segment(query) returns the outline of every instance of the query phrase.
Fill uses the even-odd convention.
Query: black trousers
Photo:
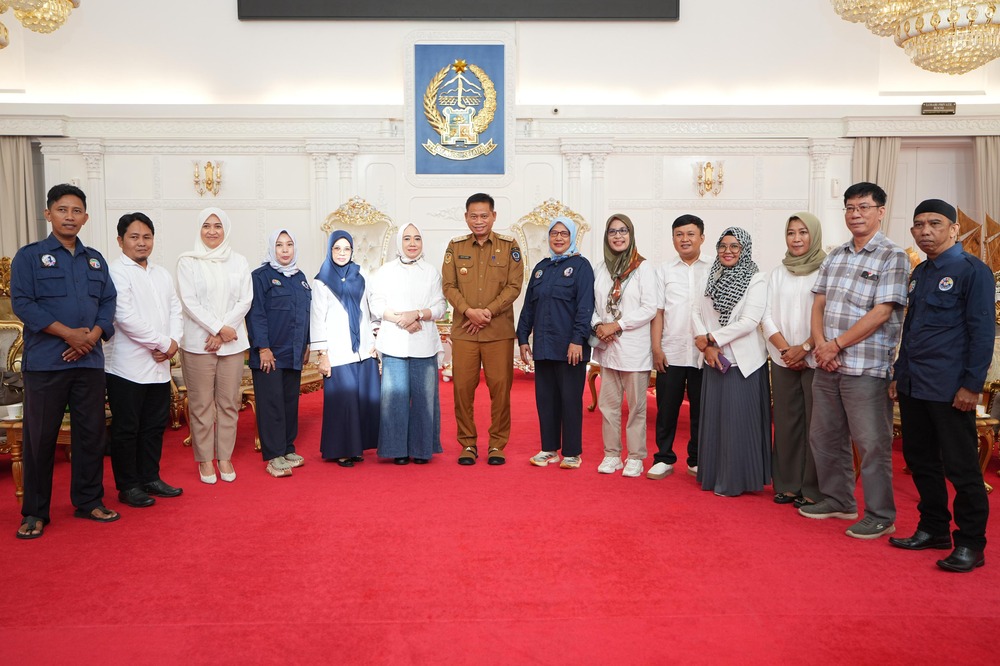
[[[170,383],[140,384],[109,373],[106,377],[108,401],[112,414],[112,423],[110,429],[110,449],[116,486],[117,490],[126,490],[159,480],[159,466],[162,449],[163,434],[168,423],[170,402]]]
[[[657,410],[655,436],[658,452],[654,454],[654,462],[661,462],[673,465],[678,461],[673,449],[679,414],[683,401],[686,387],[690,409],[690,437],[687,447],[687,466],[698,466],[698,434],[700,411],[702,376],[702,370],[694,367],[670,365],[665,372],[657,372],[656,381],[656,396]]]
[[[954,515],[957,528],[953,535],[955,546],[964,546],[976,551],[984,551],[986,544],[985,532],[989,511],[989,506],[982,473],[979,467],[977,447],[978,443],[974,412],[963,412],[952,407],[951,403],[920,400],[900,392],[899,399],[904,458],[909,469],[920,498],[918,505],[920,516],[918,529],[936,536],[949,534],[952,515],[948,511],[948,494],[946,478],[955,488]]]
[[[256,406],[256,421],[263,459],[267,461],[286,454],[295,452],[294,441],[297,435],[301,371],[289,369],[275,369],[269,373],[253,368],[252,373]]]
[[[36,516],[49,523],[56,440],[68,404],[71,421],[71,481],[70,496],[72,504],[79,509],[90,511],[103,503],[103,461],[105,442],[105,374],[103,369],[70,368],[57,371],[29,371],[23,373],[24,385],[23,457],[24,489],[22,516]]]
[[[582,399],[586,378],[586,364],[582,362],[574,366],[565,361],[535,360],[535,390],[542,450],[547,451],[562,451],[563,456],[579,456],[582,452],[582,428],[583,406]]]

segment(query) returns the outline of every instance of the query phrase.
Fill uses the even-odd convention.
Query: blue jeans
[[[417,358],[403,358],[383,355],[378,456],[386,458],[408,457],[430,459],[433,453],[442,453],[440,438],[440,414],[437,357]]]

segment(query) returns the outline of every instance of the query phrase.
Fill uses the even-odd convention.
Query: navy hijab
[[[360,268],[353,260],[353,237],[345,231],[337,230],[330,235],[325,259],[316,277],[335,295],[348,314],[350,333],[353,352],[357,353],[360,345],[360,327],[361,311],[360,304],[365,288],[365,279],[360,273]],[[348,240],[352,249],[351,260],[343,266],[338,266],[332,259],[332,249],[335,243],[342,238]]]

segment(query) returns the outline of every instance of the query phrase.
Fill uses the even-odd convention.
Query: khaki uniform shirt
[[[482,245],[476,243],[474,235],[470,234],[454,238],[449,244],[444,257],[442,279],[444,294],[454,308],[451,338],[486,342],[515,338],[513,303],[520,293],[523,282],[522,254],[514,237],[491,232]],[[470,334],[461,327],[467,321],[464,312],[470,308],[487,308],[492,314],[492,321],[477,334]]]

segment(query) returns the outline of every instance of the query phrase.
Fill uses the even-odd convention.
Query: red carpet
[[[6,517],[0,537],[4,582],[0,613],[0,661],[5,664],[230,663],[428,664],[755,663],[861,664],[994,662],[1000,618],[1000,562],[991,546],[985,567],[969,575],[947,574],[933,564],[943,551],[907,552],[843,536],[847,521],[801,519],[791,507],[772,504],[770,492],[727,499],[705,492],[682,470],[659,482],[595,473],[602,454],[599,413],[585,412],[584,467],[578,470],[530,467],[526,459],[539,449],[532,380],[518,373],[514,391],[514,431],[506,467],[458,467],[450,384],[442,384],[445,453],[426,466],[397,466],[370,458],[352,470],[321,462],[318,452],[320,393],[303,397],[299,450],[308,461],[288,479],[272,479],[252,447],[249,411],[242,414],[234,484],[201,485],[190,450],[180,445],[187,428],[168,432],[161,476],[186,492],[144,510],[119,505],[108,462],[105,479],[108,505],[123,512],[123,519],[107,526],[73,518],[68,496],[69,464],[58,454],[51,524],[41,540],[22,542],[13,538],[19,519],[8,458],[0,459],[0,514]],[[895,451],[899,533],[908,534],[916,527],[916,494]],[[479,420],[485,443],[486,389],[480,386]],[[649,452],[653,453],[654,400],[649,397]],[[996,516],[987,536],[1000,544]],[[993,458],[987,479],[1000,484]]]

